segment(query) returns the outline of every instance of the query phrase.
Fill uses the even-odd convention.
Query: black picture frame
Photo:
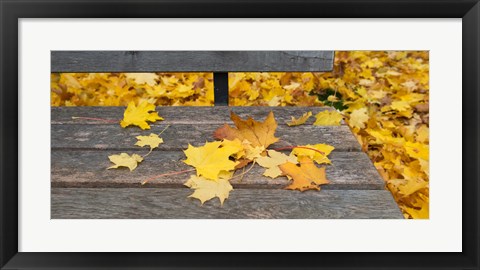
[[[311,0],[307,1],[285,0],[264,0],[260,1],[244,0],[163,0],[139,1],[131,0],[119,1],[63,0],[26,0],[22,1],[0,0],[1,46],[0,137],[0,173],[1,177],[0,194],[1,223],[0,264],[2,269],[100,268],[109,269],[144,268],[182,269],[205,268],[257,269],[274,268],[309,269],[354,269],[358,268],[405,269],[479,269],[479,248],[478,197],[479,193],[478,154],[479,89],[480,7],[478,0],[335,0]],[[285,254],[273,253],[53,253],[30,253],[18,252],[18,82],[18,18],[141,18],[153,18],[201,17],[220,18],[230,17],[301,18],[391,18],[462,18],[462,112],[463,116],[462,179],[463,252],[453,253],[292,253]],[[412,241],[412,246],[419,243]]]

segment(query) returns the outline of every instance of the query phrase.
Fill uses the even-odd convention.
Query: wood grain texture
[[[256,72],[267,71],[271,72],[280,71],[302,71],[306,72],[313,71],[330,71],[333,67],[334,51],[51,51],[51,72],[177,72],[246,72],[251,71]]]
[[[136,136],[154,133],[158,134],[165,129],[166,124],[157,124],[152,126],[150,130],[142,130],[137,127],[120,128],[120,125],[51,125],[51,145],[52,149],[97,149],[138,150],[139,147],[133,145],[137,142]],[[271,145],[270,149],[282,147],[289,145],[296,145],[315,144],[322,143],[332,145],[339,151],[360,151],[360,146],[348,127],[346,126],[334,126],[324,127],[303,125],[298,127],[279,126],[274,134],[282,140]],[[172,125],[160,136],[164,139],[164,143],[160,146],[162,150],[182,150],[187,148],[189,144],[196,146],[201,146],[207,141],[214,141],[213,132],[222,125],[214,124],[195,125]]]
[[[52,108],[51,142],[52,180],[52,218],[403,218],[390,193],[384,189],[383,181],[347,126],[320,127],[312,126],[314,117],[305,125],[290,128],[284,123],[293,116],[297,117],[308,111],[315,113],[332,108],[310,107],[221,107],[158,107],[157,111],[167,120],[152,124],[151,130],[142,130],[136,127],[122,129],[119,124],[85,120],[72,120],[71,116],[78,116],[120,120],[125,107],[93,107]],[[229,115],[230,109],[242,117],[250,116],[262,121],[272,110],[279,124],[276,134],[282,140],[269,148],[276,148],[292,145],[324,143],[332,145],[336,148],[330,156],[333,165],[327,167],[327,176],[332,184],[323,186],[320,192],[305,192],[289,191],[281,189],[289,182],[286,178],[272,179],[261,176],[264,169],[257,165],[243,179],[235,178],[231,181],[235,189],[223,207],[215,200],[203,206],[197,201],[187,198],[192,191],[182,185],[192,172],[157,179],[144,186],[139,185],[142,181],[159,174],[190,169],[182,161],[185,157],[182,151],[190,144],[198,147],[208,141],[213,141],[212,132],[225,123],[232,125]],[[123,152],[146,154],[148,149],[135,146],[136,136],[160,133],[167,125],[171,125],[162,135],[165,142],[131,173],[128,169],[106,170],[111,164],[107,156]]]
[[[166,189],[160,188],[151,189],[145,188],[96,188],[92,189],[74,188],[53,188],[52,192],[51,205],[51,219],[58,219],[202,219],[334,219],[399,219],[404,218],[388,190],[323,190],[319,192],[311,191],[302,192],[270,189],[243,189],[233,190],[222,207],[217,199],[209,201],[202,206],[198,200],[186,197],[192,192],[187,188]]]
[[[68,151],[52,151],[51,161],[52,187],[140,187],[142,181],[154,176],[165,173],[187,170],[193,168],[182,161],[186,158],[183,152],[177,151],[172,152],[166,151],[153,151],[132,173],[126,168],[110,170],[105,169],[113,165],[108,159],[108,155],[119,154],[119,151]],[[334,152],[329,156],[333,164],[326,166],[327,177],[331,183],[327,185],[323,185],[321,189],[384,189],[384,182],[365,153],[361,152]],[[273,179],[263,176],[265,169],[256,164],[243,178],[237,177],[231,180],[234,188],[273,188],[280,189],[286,186],[290,181],[285,177],[280,177]],[[188,178],[196,172],[192,171],[182,174],[163,177],[151,181],[142,187],[182,187]],[[238,175],[243,170],[238,170]],[[145,154],[147,149],[142,150]]]
[[[230,111],[232,111],[244,119],[248,118],[249,116],[258,121],[263,121],[271,110],[272,111],[278,124],[283,125],[293,117],[299,117],[305,113],[311,111],[312,115],[306,123],[306,125],[312,125],[315,120],[315,115],[320,112],[327,110],[334,110],[330,107],[244,107],[226,106],[204,107],[184,107],[176,106],[162,107],[158,106],[156,110],[165,120],[157,123],[166,124],[216,124],[220,125],[225,123],[232,124],[230,117]],[[72,116],[76,116],[107,119],[120,121],[123,117],[124,112],[126,107],[92,107],[51,107],[51,124],[82,124],[109,125],[105,122],[85,119],[72,119]],[[118,125],[118,123],[110,123],[110,125]],[[345,126],[345,121],[341,123]]]

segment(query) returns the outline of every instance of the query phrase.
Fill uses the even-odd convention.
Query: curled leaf
[[[310,117],[311,115],[312,117],[312,112],[308,111],[310,112],[305,113],[300,117],[297,120],[296,118],[292,116],[290,121],[288,121],[286,122],[288,126],[296,126],[304,124]]]
[[[343,118],[341,114],[336,111],[326,111],[328,110],[320,112],[316,115],[316,120],[313,125],[320,126],[339,126],[342,119]]]

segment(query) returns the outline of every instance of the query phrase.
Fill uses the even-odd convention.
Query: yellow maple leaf
[[[189,144],[188,148],[184,152],[187,158],[184,162],[196,168],[197,176],[202,176],[208,179],[215,180],[219,180],[219,174],[223,171],[228,171],[233,170],[238,163],[229,159],[230,156],[240,151],[243,148],[236,148],[231,146],[227,147],[221,147],[222,143],[220,140],[215,142],[208,142],[203,146],[199,147],[195,147]]]
[[[299,159],[302,155],[308,157],[313,160],[319,164],[331,164],[331,162],[328,158],[328,155],[335,149],[333,146],[325,144],[317,144],[313,145],[304,145],[296,147],[292,150],[292,154],[297,156]],[[311,150],[314,149],[316,150]]]
[[[281,175],[283,173],[282,172],[278,166],[287,162],[294,163],[292,164],[297,164],[297,157],[292,155],[288,156],[280,152],[278,152],[274,150],[267,150],[268,156],[263,156],[256,159],[256,161],[258,164],[266,169],[263,175],[267,176],[268,177],[275,178]]]
[[[193,189],[194,189],[194,193],[189,196],[200,200],[202,205],[207,201],[216,197],[218,197],[222,206],[224,202],[229,196],[229,192],[234,189],[229,182],[229,178],[231,178],[231,174],[223,174],[218,181],[210,180],[200,176],[192,175],[188,181],[184,185]]]
[[[130,125],[134,125],[139,126],[142,130],[150,129],[150,125],[146,121],[153,122],[159,120],[163,120],[163,118],[159,116],[157,112],[151,112],[155,110],[155,105],[151,104],[146,101],[141,102],[137,107],[133,101],[131,101],[125,111],[123,120],[121,120],[120,125],[124,128]]]
[[[391,108],[394,110],[398,110],[396,111],[401,112],[406,111],[411,109],[409,102],[403,101],[393,101],[391,105]]]
[[[173,98],[185,98],[190,96],[194,94],[195,92],[192,86],[182,85],[180,85],[176,87],[175,91],[172,92],[170,97]]]
[[[327,184],[330,182],[326,179],[326,173],[324,167],[320,168],[316,167],[313,161],[309,157],[303,156],[298,159],[300,166],[297,166],[296,164],[289,162],[279,165],[279,167],[283,173],[289,176],[293,179],[293,182],[288,186],[284,189],[298,190],[303,191],[311,189],[316,190],[320,190],[320,185]]]
[[[141,84],[147,84],[151,86],[153,86],[157,84],[156,80],[160,79],[159,78],[159,76],[157,74],[153,73],[125,73],[126,78],[134,80],[136,83]]]
[[[414,179],[408,179],[410,180],[404,182],[404,184],[401,184],[397,186],[398,189],[400,194],[402,194],[404,196],[409,196],[416,192],[425,188],[428,188],[429,183],[425,181],[417,181]]]
[[[326,111],[319,112],[316,116],[316,120],[313,125],[320,126],[339,126],[341,121],[344,118],[341,114],[336,111],[332,111],[324,110]]]
[[[110,161],[115,164],[107,169],[117,168],[122,167],[127,167],[132,171],[136,168],[139,162],[143,161],[143,159],[140,155],[136,154],[131,155],[131,156],[126,153],[121,153],[121,154],[109,156]]]
[[[421,159],[428,161],[429,159],[429,146],[421,143],[417,143],[407,142],[404,145],[406,151],[409,156],[414,158]]]
[[[238,139],[241,141],[247,140],[251,143],[253,147],[261,146],[265,148],[274,143],[280,140],[274,136],[277,125],[274,116],[273,112],[270,112],[264,122],[259,122],[254,120],[250,117],[246,120],[241,119],[239,116],[232,112],[231,113],[231,118],[237,128],[233,128],[226,124],[222,127],[218,128],[214,133],[214,137],[218,139],[226,139],[231,140]]]
[[[354,110],[350,115],[349,124],[354,127],[361,129],[365,128],[365,124],[368,120],[369,118],[367,112],[367,108],[359,108],[361,109]]]
[[[151,133],[149,136],[138,136],[136,137],[138,141],[134,144],[141,147],[143,147],[146,145],[150,146],[150,150],[154,150],[153,149],[158,147],[159,145],[159,144],[163,143],[163,139],[161,138],[156,134]]]
[[[312,112],[308,111],[310,112],[305,113],[300,117],[297,120],[296,118],[292,116],[291,119],[291,120],[286,122],[288,126],[296,126],[304,124],[310,117],[312,114]]]

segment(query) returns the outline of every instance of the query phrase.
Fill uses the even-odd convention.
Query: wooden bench
[[[329,71],[333,65],[333,51],[238,52],[85,52],[53,51],[52,56],[52,72],[214,72],[215,103],[215,107],[157,107],[157,111],[165,120],[151,124],[151,130],[143,131],[138,128],[121,128],[118,123],[107,123],[89,120],[72,120],[72,116],[99,117],[110,119],[122,119],[124,107],[51,107],[51,219],[94,218],[131,218],[152,219],[187,218],[301,218],[322,219],[345,218],[403,218],[399,209],[370,160],[346,125],[322,127],[312,125],[313,118],[303,125],[292,128],[284,123],[292,116],[299,116],[308,111],[314,114],[332,108],[322,107],[228,107],[228,71]],[[147,178],[163,172],[179,171],[191,168],[182,162],[185,158],[183,151],[190,144],[197,146],[213,139],[212,132],[225,123],[231,124],[230,110],[244,118],[250,116],[261,121],[273,110],[278,125],[276,135],[283,139],[269,148],[283,147],[287,143],[299,145],[323,143],[332,145],[336,149],[329,155],[333,165],[327,166],[327,176],[331,183],[323,186],[321,191],[308,191],[302,192],[281,189],[288,183],[286,178],[271,179],[261,175],[264,169],[257,166],[242,178],[232,179],[233,190],[222,207],[216,198],[201,206],[199,201],[186,197],[193,192],[182,185],[189,176],[184,174],[160,178],[142,186],[141,182]],[[135,146],[136,136],[160,133],[167,125],[171,125],[162,135],[164,142],[148,156],[148,161],[144,161],[132,172],[105,169],[111,165],[107,156],[124,152],[143,153],[146,149]]]

